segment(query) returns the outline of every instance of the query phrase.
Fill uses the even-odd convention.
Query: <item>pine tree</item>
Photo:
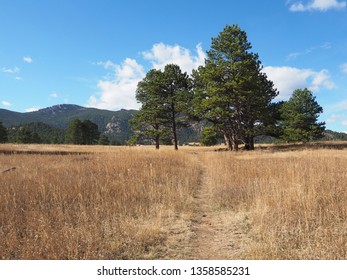
[[[165,102],[164,104],[165,110],[169,112],[169,116],[170,120],[168,123],[172,133],[175,150],[178,150],[178,142],[177,133],[179,128],[182,127],[187,126],[187,119],[186,114],[189,108],[190,100],[190,81],[189,76],[185,72],[183,73],[178,65],[173,64],[169,64],[165,66],[164,73],[164,96]]]
[[[75,118],[70,122],[70,123],[67,129],[67,130],[65,138],[65,142],[68,144],[74,144],[79,145],[83,144],[83,138],[82,123],[79,119]]]
[[[169,122],[169,112],[164,105],[165,101],[163,93],[164,74],[159,70],[152,69],[148,72],[143,80],[138,83],[136,94],[136,100],[142,104],[140,109],[129,122],[135,132],[135,137],[133,137],[134,142],[143,136],[155,141],[156,149],[159,149],[160,143],[160,139],[167,131],[167,125]]]
[[[306,142],[317,139],[323,137],[323,133],[325,128],[325,122],[318,122],[318,117],[323,111],[323,109],[317,102],[311,91],[306,88],[304,89],[298,89],[294,91],[289,101],[284,103],[281,110],[282,116],[281,127],[282,125],[283,131],[282,140],[289,142],[296,142],[301,141]]]
[[[66,133],[65,142],[69,144],[84,145],[90,145],[97,144],[99,137],[100,134],[98,130],[98,126],[94,123],[89,120],[85,120],[82,122],[78,119],[76,118],[71,121],[69,125]]]
[[[8,135],[6,127],[5,128],[2,124],[2,122],[0,122],[0,143],[4,143],[8,141]]]
[[[194,111],[197,116],[211,122],[224,136],[230,150],[238,150],[239,143],[243,141],[250,149],[254,149],[254,137],[258,128],[267,117],[269,107],[273,98],[277,96],[278,92],[273,88],[273,84],[262,71],[262,67],[257,54],[251,52],[251,44],[248,42],[246,32],[242,31],[238,25],[231,26],[227,25],[224,29],[216,38],[212,38],[211,50],[207,52],[208,57],[204,66],[199,67],[198,71],[193,71],[194,97]]]
[[[177,132],[180,127],[186,125],[186,119],[184,113],[189,102],[189,78],[187,74],[182,72],[178,65],[170,64],[165,66],[164,71],[152,69],[138,85],[136,94],[136,98],[142,105],[138,112],[130,122],[135,133],[139,136],[144,135],[154,140],[156,144],[156,148],[159,149],[160,139],[171,137],[176,151],[178,148]]]

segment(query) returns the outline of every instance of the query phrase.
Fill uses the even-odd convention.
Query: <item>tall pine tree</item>
[[[132,128],[135,132],[135,137],[140,138],[144,136],[155,141],[156,149],[159,149],[160,143],[160,138],[166,134],[168,130],[167,125],[170,121],[169,112],[163,104],[165,103],[164,88],[164,76],[162,71],[153,69],[148,72],[143,80],[138,83],[136,94],[136,98],[142,105],[140,109],[130,121]]]
[[[189,77],[187,73],[183,73],[178,65],[172,64],[165,65],[164,71],[152,69],[138,85],[136,93],[136,98],[142,105],[138,112],[130,122],[133,128],[138,135],[144,135],[155,140],[156,148],[159,149],[160,138],[165,136],[165,138],[170,137],[176,150],[178,149],[178,139],[177,134],[179,127],[187,125],[185,113],[189,106]]]
[[[257,133],[257,129],[263,124],[263,119],[266,119],[269,107],[273,98],[277,96],[278,92],[273,88],[273,84],[262,71],[262,67],[257,54],[251,52],[251,44],[248,42],[246,33],[237,25],[230,26],[228,24],[224,29],[216,38],[212,38],[212,43],[210,51],[206,52],[208,57],[205,62],[205,66],[201,66],[198,70],[193,72],[194,94],[194,109],[196,116],[209,120],[218,130],[222,132],[230,150],[238,150],[240,142],[244,142],[249,149],[254,149],[254,137]]]

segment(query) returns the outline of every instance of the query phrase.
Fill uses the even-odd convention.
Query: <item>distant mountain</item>
[[[86,108],[81,106],[69,104],[60,104],[33,112],[21,113],[0,109],[0,122],[7,127],[21,126],[25,125],[31,130],[39,133],[42,138],[46,138],[46,135],[41,133],[42,130],[47,131],[49,135],[56,133],[58,131],[53,132],[48,128],[43,126],[42,124],[46,124],[52,127],[65,130],[68,126],[72,119],[77,118],[82,121],[87,119],[97,124],[100,132],[108,136],[111,142],[123,144],[126,141],[134,134],[128,122],[137,111],[135,110],[126,110],[122,109],[118,111],[103,110],[92,108]],[[198,141],[203,124],[192,123],[191,127],[181,129],[178,133],[180,143],[193,142]]]
[[[81,106],[68,104],[60,104],[33,112],[24,113],[20,113],[2,109],[0,109],[0,122],[2,122],[4,126],[8,127],[34,123],[43,123],[57,128],[66,129],[73,118],[77,118],[82,121],[88,119],[97,124],[99,128],[99,131],[107,135],[112,140],[122,143],[128,139],[132,135],[132,131],[127,121],[132,118],[136,110],[127,110],[111,111],[92,108],[86,108]]]

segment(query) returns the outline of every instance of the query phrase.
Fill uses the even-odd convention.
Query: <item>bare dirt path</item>
[[[224,210],[217,207],[213,199],[213,190],[215,187],[213,183],[213,177],[210,173],[207,165],[201,155],[197,155],[199,161],[201,165],[202,171],[200,183],[196,192],[195,199],[195,209],[191,225],[192,235],[189,244],[187,259],[217,260],[238,259],[243,259],[245,251],[244,246],[247,238],[246,237],[245,221],[247,218],[244,213],[235,213],[230,210]]]

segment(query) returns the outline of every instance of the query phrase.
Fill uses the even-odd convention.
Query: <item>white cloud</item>
[[[110,70],[115,70],[118,66],[118,65],[109,60],[105,62],[102,61],[94,63],[95,65],[102,66],[106,69],[108,70],[112,69]]]
[[[347,74],[347,63],[345,63],[340,66],[342,72],[346,74]]]
[[[54,98],[58,98],[58,94],[54,92],[53,91],[50,95],[50,97]]]
[[[39,110],[40,108],[37,106],[36,106],[29,108],[25,109],[25,112],[34,112]]]
[[[332,43],[331,42],[327,42],[323,44],[318,47],[319,48],[321,49],[328,50],[332,48]]]
[[[1,72],[6,73],[13,74],[18,73],[20,72],[20,68],[16,67],[12,68],[3,68],[5,67],[1,68]]]
[[[324,69],[318,72],[313,72],[310,78],[312,78],[311,84],[309,87],[313,92],[317,92],[320,91],[320,88],[323,87],[326,89],[331,90],[335,88],[336,87],[334,83],[330,80],[329,71]]]
[[[23,61],[27,63],[32,63],[33,61],[34,60],[30,57],[23,57]]]
[[[192,70],[205,63],[206,54],[202,49],[201,44],[196,45],[196,51],[197,55],[192,55],[191,51],[178,45],[173,46],[160,43],[154,45],[150,51],[143,52],[143,57],[151,62],[153,68],[158,69],[164,69],[165,65],[170,64],[176,64],[180,66],[183,71],[189,74],[193,71]]]
[[[300,52],[292,52],[294,53],[290,53],[287,57],[287,60],[291,60],[295,59],[300,56],[304,54]]]
[[[135,98],[137,84],[145,77],[146,73],[144,66],[140,64],[135,60],[128,57],[121,65],[119,65],[109,60],[105,62],[98,62],[93,64],[104,67],[107,70],[112,71],[112,75],[111,78],[105,78],[99,81],[97,86],[101,90],[98,94],[91,96],[88,101],[87,106],[110,110],[129,109],[138,109],[140,105]],[[161,43],[153,45],[151,51],[146,51],[141,53],[145,61],[149,61],[153,68],[160,69],[164,69],[165,65],[172,63],[179,65],[184,72],[191,73],[192,69],[197,68],[198,66],[203,64],[206,56],[200,44],[196,46],[196,55],[192,54],[191,51],[178,45],[173,46]]]
[[[10,107],[12,104],[9,102],[7,101],[3,101],[1,102],[3,106],[8,107]]]
[[[321,11],[326,11],[332,9],[340,10],[345,8],[346,6],[346,1],[330,0],[311,0],[311,1],[305,4],[304,5],[301,1],[295,3],[290,6],[290,11],[297,12],[312,11],[316,10]]]
[[[20,74],[20,68],[16,66],[17,67],[10,68],[6,68],[4,67],[0,68],[0,72],[1,72],[5,73],[9,75],[16,80],[22,80],[22,77],[18,76],[16,76],[19,72]]]
[[[290,67],[277,67],[267,66],[269,67],[264,67],[263,71],[267,74],[268,78],[273,81],[275,86],[279,91],[279,95],[276,99],[288,99],[291,95],[294,90],[300,88],[306,88],[306,87],[314,92],[318,92],[321,88],[325,88],[329,90],[335,88],[335,85],[330,79],[328,71],[324,69],[318,72],[314,71],[310,69],[301,69]]]
[[[90,96],[87,106],[93,107],[112,110],[127,109],[135,109],[139,108],[139,104],[137,102],[135,98],[135,93],[138,82],[142,80],[145,75],[145,72],[143,66],[139,64],[133,59],[127,58],[121,65],[117,65],[112,63],[114,66],[114,77],[110,80],[100,80],[97,85],[101,92],[96,96]]]
[[[291,53],[287,56],[287,60],[293,60],[299,57],[300,56],[311,54],[312,52],[320,50],[328,50],[332,48],[332,43],[328,42],[326,42],[321,45],[315,46],[310,47],[305,50],[300,52],[295,52]]]

